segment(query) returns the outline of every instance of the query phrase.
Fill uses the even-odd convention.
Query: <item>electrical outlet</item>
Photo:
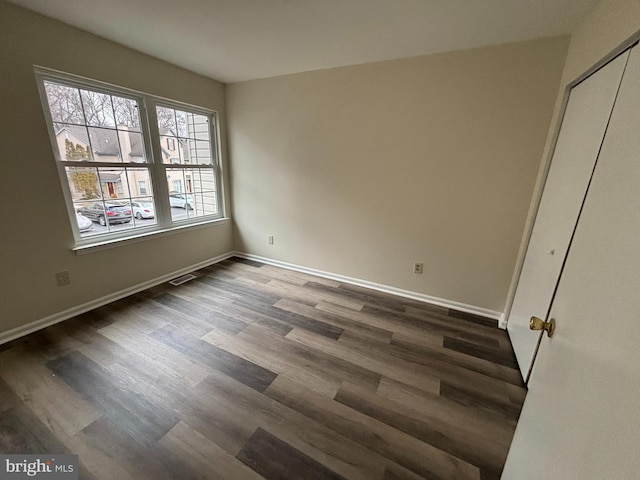
[[[55,273],[56,281],[58,286],[63,286],[68,285],[71,283],[69,271],[61,271]]]
[[[423,272],[423,263],[421,262],[414,262],[413,267],[413,273],[416,274],[422,274]]]
[[[274,244],[274,236],[272,235],[267,235],[267,240],[270,245]]]

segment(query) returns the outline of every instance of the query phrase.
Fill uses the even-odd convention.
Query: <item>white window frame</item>
[[[216,111],[164,98],[95,80],[89,79],[43,67],[34,68],[48,130],[75,241],[74,250],[81,250],[120,242],[131,239],[136,241],[142,237],[181,230],[187,227],[204,225],[226,220],[224,199],[222,163],[221,157],[219,116]],[[63,159],[59,151],[52,117],[44,84],[45,81],[56,82],[70,87],[86,89],[98,92],[132,99],[137,101],[140,119],[140,126],[147,163],[121,162],[72,161]],[[65,168],[74,166],[109,167],[121,168],[127,166],[134,168],[147,167],[149,172],[156,216],[156,224],[86,237],[81,236],[76,219],[76,214]],[[215,199],[218,210],[217,214],[206,215],[178,220],[172,220],[168,186],[166,179],[166,168],[176,168],[175,164],[162,162],[162,144],[157,121],[156,106],[168,107],[208,117],[212,165],[185,165],[189,168],[204,168],[212,170],[214,176]]]

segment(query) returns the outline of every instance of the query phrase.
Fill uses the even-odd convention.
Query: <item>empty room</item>
[[[139,0],[0,0],[0,156],[3,166],[0,195],[0,478],[117,479],[597,480],[639,478],[640,314],[640,2],[636,0],[197,0],[190,2]]]

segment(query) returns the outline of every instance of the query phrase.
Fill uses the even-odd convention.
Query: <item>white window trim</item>
[[[225,217],[212,220],[208,220],[184,225],[180,225],[167,229],[155,230],[151,232],[141,233],[139,231],[134,235],[123,238],[119,238],[101,241],[86,245],[78,246],[71,249],[78,255],[82,255],[86,254],[141,242],[153,238],[157,238],[178,233],[219,225],[227,224],[230,219]]]
[[[93,251],[142,240],[185,230],[189,227],[201,228],[210,224],[224,224],[228,219],[226,215],[220,134],[219,116],[216,111],[87,78],[35,65],[34,69],[55,162],[59,175],[75,242],[73,250],[79,253]],[[136,100],[138,104],[140,119],[140,127],[147,159],[147,163],[125,162],[76,162],[61,159],[44,84],[45,80],[56,81],[72,87],[83,88]],[[151,226],[124,230],[87,237],[81,237],[75,216],[75,211],[66,173],[65,166],[115,167],[120,168],[127,166],[131,168],[148,167],[153,193],[157,223]],[[215,199],[218,206],[218,214],[188,218],[177,221],[172,221],[166,178],[166,169],[176,165],[162,163],[161,141],[157,124],[156,105],[183,110],[210,117],[209,132],[211,145],[212,167],[200,165],[188,165],[189,168],[212,168],[215,179]]]

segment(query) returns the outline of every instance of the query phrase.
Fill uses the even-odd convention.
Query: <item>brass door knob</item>
[[[556,326],[556,322],[553,318],[546,322],[539,318],[534,316],[532,316],[530,320],[529,326],[531,330],[543,330],[547,332],[548,337],[552,337]]]

